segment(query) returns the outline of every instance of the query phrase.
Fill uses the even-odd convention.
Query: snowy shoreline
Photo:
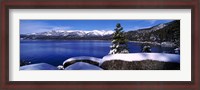
[[[70,65],[69,64],[70,68],[68,67],[64,67],[65,70],[73,70],[77,70],[77,68],[80,70],[101,70],[100,66],[105,62],[110,61],[115,61],[120,60],[126,62],[128,61],[133,62],[142,61],[147,61],[151,60],[153,62],[173,63],[181,64],[180,63],[180,55],[176,54],[157,53],[130,53],[128,54],[117,54],[107,55],[102,58],[89,57],[83,56],[77,57],[73,57],[68,59],[63,62],[63,66],[66,64],[64,63],[75,62]],[[33,64],[22,66],[21,65],[20,70],[59,70],[55,67],[56,68],[52,68],[53,66],[51,65],[43,64],[37,63],[39,64]],[[93,64],[81,61],[79,60],[86,60],[96,62],[100,64],[98,65],[93,65]],[[76,66],[73,66],[74,64]],[[47,68],[50,67],[50,69]],[[75,68],[73,69],[72,67],[73,67]],[[84,67],[86,66],[87,68]],[[89,64],[91,65],[88,65]]]
[[[156,42],[144,41],[128,41],[131,42],[144,44],[150,44],[157,45],[161,45],[161,43]]]
[[[171,62],[180,63],[180,55],[174,54],[158,53],[131,53],[127,54],[115,54],[104,56],[101,62],[99,63],[101,64],[106,61],[116,60],[131,61],[138,61],[151,60],[156,61],[167,62]]]
[[[128,41],[131,42],[143,44],[157,45],[164,47],[181,47],[172,42],[163,42],[159,43],[157,42],[143,41]]]

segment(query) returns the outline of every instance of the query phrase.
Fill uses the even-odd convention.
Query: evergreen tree
[[[109,53],[110,54],[125,53],[129,53],[127,46],[127,40],[125,38],[123,30],[122,32],[123,28],[124,27],[121,27],[120,23],[117,23],[116,28],[115,30],[114,28],[115,32],[113,36],[113,39],[111,47],[110,45],[111,49]]]

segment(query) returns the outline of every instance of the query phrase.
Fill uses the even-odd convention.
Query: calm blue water
[[[42,62],[51,64],[55,66],[61,65],[63,62],[64,61],[69,58],[79,56],[91,56],[101,58],[109,53],[111,42],[111,41],[90,40],[21,40],[20,43],[20,60],[29,61],[32,63],[40,63]],[[137,43],[129,42],[128,44],[129,52],[132,53],[141,52],[142,46],[141,44]],[[174,52],[174,48],[166,48],[154,45],[155,46],[151,46],[152,52],[169,52],[173,53]]]

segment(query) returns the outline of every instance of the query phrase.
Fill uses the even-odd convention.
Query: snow
[[[67,70],[103,70],[103,69],[97,66],[90,64],[82,62],[76,62],[76,63],[69,66],[64,69]]]
[[[176,54],[172,54],[160,53],[130,53],[128,54],[115,54],[104,56],[101,62],[100,61],[100,65],[105,61],[113,60],[117,60],[132,61],[140,61],[149,59],[152,60],[158,61],[169,62],[173,62],[180,63],[180,55]]]
[[[180,54],[180,48],[173,49],[175,50],[175,53]]]
[[[20,70],[58,70],[56,67],[46,63],[37,63],[39,64],[34,64],[22,66],[21,65]]]
[[[172,42],[162,42],[161,45],[163,47],[172,47],[177,46]]]
[[[159,25],[154,27],[150,30],[155,31],[163,28],[168,25],[165,24],[161,24]]]
[[[103,62],[112,60],[116,60],[131,61],[135,61],[150,60],[166,62],[171,62],[180,63],[180,55],[176,54],[157,53],[130,53],[128,54],[113,54],[105,56],[102,59],[93,57],[84,56],[74,57],[70,58],[63,62],[63,65],[68,62],[78,60],[90,60],[99,63],[100,66]],[[20,70],[58,70],[59,67],[60,68],[62,68],[60,64],[58,67],[58,68],[57,67],[50,65],[46,63],[37,63],[39,64],[34,64],[22,66],[21,65]],[[103,70],[99,67],[88,63],[82,62],[77,62],[65,68],[65,70]]]
[[[93,36],[101,36],[110,35],[114,33],[114,31],[110,30],[93,30],[89,31],[81,30],[54,30],[50,31],[37,33],[27,34],[28,35],[38,35],[53,36],[66,36],[71,35],[78,36],[82,37],[86,35]]]
[[[68,59],[63,62],[63,65],[68,62],[72,61],[81,60],[90,60],[98,63],[103,59],[94,57],[84,56],[80,56],[78,57],[73,57]]]
[[[57,69],[62,70],[65,68],[61,65],[59,65],[58,64]]]
[[[93,31],[90,31],[94,33],[94,35],[98,35],[102,36],[106,35],[110,35],[114,33],[114,31],[108,30],[92,30]]]
[[[109,54],[115,54],[117,51],[117,49],[114,49],[110,50]]]
[[[91,31],[85,31],[87,35],[92,36],[99,36],[110,35],[114,33],[114,31],[108,30],[93,30]]]

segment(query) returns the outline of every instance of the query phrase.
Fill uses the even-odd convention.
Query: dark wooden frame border
[[[85,2],[81,1],[53,2],[18,2],[11,1],[13,2],[7,2],[5,1],[1,2],[1,57],[1,74],[0,89],[4,90],[5,89],[30,89],[28,88],[37,89],[35,88],[40,89],[40,88],[45,89],[52,89],[50,88],[57,89],[59,88],[62,89],[104,89],[108,88],[113,89],[124,89],[122,88],[131,89],[151,89],[156,90],[163,89],[170,90],[174,89],[175,90],[179,89],[190,90],[199,90],[199,65],[198,67],[199,61],[199,30],[199,16],[199,4],[198,0],[184,1],[177,1],[173,2],[169,1],[164,2],[160,2],[152,1],[154,2],[142,1],[122,1],[122,0],[117,2],[109,1],[89,1]],[[61,8],[69,9],[191,9],[192,11],[192,66],[192,81],[190,82],[163,82],[165,81],[157,82],[148,82],[144,81],[136,82],[125,81],[119,82],[113,82],[103,81],[99,82],[95,81],[90,82],[76,81],[70,82],[72,81],[62,82],[57,81],[53,82],[45,82],[47,81],[39,82],[27,82],[13,81],[9,81],[9,68],[8,64],[9,62],[9,9],[52,9],[63,9]]]

